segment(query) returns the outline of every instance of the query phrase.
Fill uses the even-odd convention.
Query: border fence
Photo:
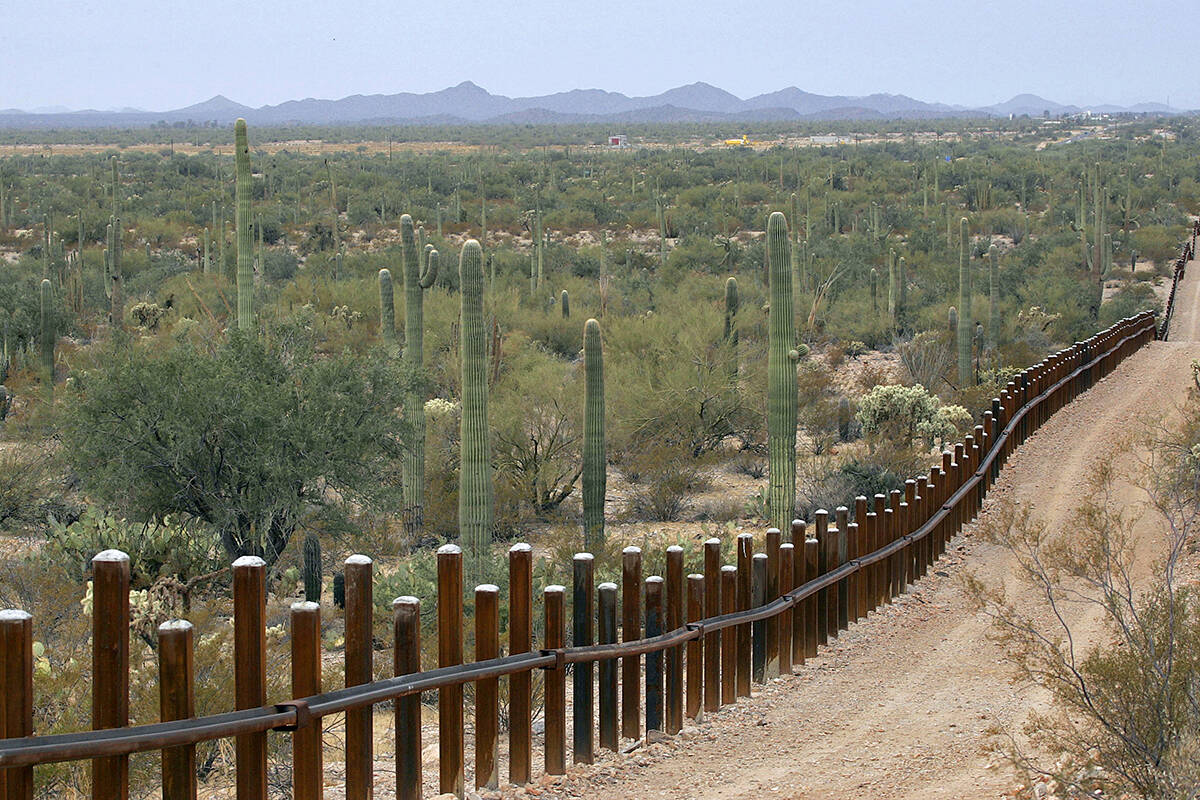
[[[498,587],[475,587],[475,661],[464,663],[462,553],[455,545],[444,545],[437,553],[437,668],[421,669],[421,599],[403,596],[394,600],[394,678],[372,681],[372,560],[354,555],[345,564],[345,688],[321,694],[320,606],[310,602],[290,607],[292,699],[271,705],[266,695],[266,564],[247,556],[233,563],[235,711],[194,717],[193,627],[180,619],[157,629],[161,723],[129,726],[129,556],[107,550],[93,558],[92,731],[39,736],[33,730],[33,618],[21,610],[0,611],[0,799],[32,799],[34,765],[91,759],[93,798],[127,798],[129,754],[161,750],[163,800],[197,797],[196,744],[233,737],[238,800],[267,798],[267,734],[282,731],[292,736],[294,798],[301,800],[323,797],[321,718],[345,713],[346,798],[372,797],[374,750],[371,707],[390,701],[395,715],[396,796],[404,800],[422,796],[421,692],[438,692],[438,786],[462,797],[465,787],[464,684],[475,684],[475,782],[478,788],[499,785],[499,679],[508,678],[508,782],[522,785],[534,777],[531,674],[544,671],[544,772],[562,775],[567,763],[567,665],[571,667],[572,759],[591,764],[597,746],[612,749],[645,731],[678,734],[686,720],[749,696],[752,684],[789,672],[873,609],[889,603],[926,574],[956,534],[973,519],[1010,454],[1052,416],[1147,342],[1167,336],[1178,285],[1200,229],[1196,223],[1175,267],[1160,330],[1147,310],[1025,369],[1002,389],[971,434],[944,452],[928,473],[906,481],[903,490],[855,499],[854,507],[815,512],[813,522],[793,521],[789,531],[767,530],[762,552],[755,553],[752,533],[737,536],[735,564],[722,565],[719,539],[704,542],[703,573],[685,575],[682,548],[667,549],[665,576],[642,577],[641,550],[630,547],[622,553],[622,583],[596,583],[592,555],[577,553],[573,563],[568,646],[568,588],[553,584],[542,591],[543,642],[534,643],[533,549],[523,542],[509,549],[509,654],[500,655]]]

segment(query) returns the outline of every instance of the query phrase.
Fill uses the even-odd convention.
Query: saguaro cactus
[[[994,244],[989,247],[989,319],[988,342],[993,348],[996,344],[999,320],[998,313],[999,290],[998,273],[998,247]]]
[[[958,377],[960,390],[972,383],[971,352],[972,335],[971,326],[972,314],[971,310],[972,292],[970,280],[968,222],[965,217],[960,219],[960,236],[959,293],[957,343],[958,351]]]
[[[321,552],[320,541],[316,535],[311,533],[305,536],[303,547],[303,573],[304,593],[305,601],[319,603],[321,598],[322,581]]]
[[[878,313],[878,272],[876,268],[872,268],[870,271],[870,293],[873,313]]]
[[[380,326],[382,338],[390,345],[395,345],[396,337],[394,313],[394,293],[390,271],[386,268],[381,268],[378,273],[378,278],[380,297]]]
[[[424,409],[425,395],[420,378],[423,368],[423,292],[434,284],[436,279],[438,264],[437,251],[430,251],[423,260],[418,249],[411,215],[403,214],[400,223],[402,247],[401,252],[405,297],[405,343],[402,358],[410,374],[418,378],[413,388],[406,393],[404,407],[405,418],[410,425],[412,440],[402,464],[405,526],[409,534],[419,531],[423,524],[424,474],[425,460],[425,418]]]
[[[568,291],[564,289],[565,290],[561,290],[560,297],[561,314],[563,319],[570,319],[570,308]]]
[[[51,318],[52,286],[49,279],[42,279],[40,286],[39,306],[40,328],[39,340],[42,370],[44,375],[48,394],[52,394],[54,374],[54,354],[55,340],[53,326]]]
[[[731,356],[732,362],[730,370],[731,378],[735,381],[739,373],[738,352],[738,333],[736,320],[739,304],[738,284],[735,277],[728,277],[725,286],[724,338],[728,343],[732,352]]]
[[[585,383],[583,456],[582,480],[584,535],[585,550],[593,552],[605,541],[604,508],[606,492],[606,458],[603,353],[600,325],[596,319],[589,319],[584,325],[584,349]]]
[[[794,348],[794,327],[788,230],[786,218],[781,212],[773,212],[769,217],[767,229],[767,256],[770,289],[767,410],[769,465],[770,472],[768,498],[771,525],[782,530],[791,523],[795,501],[796,458],[797,390],[795,362],[800,355]]]
[[[483,292],[482,249],[476,240],[470,239],[462,247],[459,266],[461,303],[460,343],[462,404],[460,428],[460,472],[458,505],[460,537],[468,557],[468,570],[477,584],[482,578],[482,563],[489,546],[493,522],[493,491],[487,405],[488,398],[486,336],[483,315]]]
[[[235,122],[235,153],[236,249],[237,323],[240,330],[251,330],[254,325],[253,294],[253,260],[251,230],[251,179],[246,122],[240,118]]]

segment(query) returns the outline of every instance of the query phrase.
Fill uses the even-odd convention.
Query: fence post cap
[[[93,563],[104,562],[128,562],[130,559],[127,553],[118,549],[107,549],[95,555],[92,560]]]
[[[565,594],[565,586],[558,584],[552,584],[546,586],[544,589],[544,594]]]
[[[265,567],[265,561],[260,557],[252,555],[246,555],[240,557],[233,562],[232,567],[236,569],[240,568]]]
[[[475,594],[498,594],[500,590],[498,586],[494,584],[480,584],[475,587]]]
[[[641,548],[636,546],[626,546],[622,551],[623,554],[633,555],[634,554],[641,554]]]
[[[361,554],[352,554],[344,562],[346,566],[357,565],[369,565],[373,564],[373,560],[369,556]]]
[[[593,561],[594,559],[593,554],[586,552],[578,552],[574,554],[573,559],[575,561]]]
[[[193,629],[192,623],[183,619],[173,619],[161,623],[158,627],[158,632],[163,633],[178,631],[185,631]],[[0,619],[3,619],[4,612],[0,612]]]
[[[530,544],[523,542],[519,542],[512,545],[509,550],[510,553],[523,552],[531,552],[532,548]]]
[[[0,611],[0,622],[23,621],[32,619],[32,615],[23,610],[17,609],[5,609]]]
[[[320,607],[318,603],[311,601],[295,601],[290,606],[290,610],[293,612],[308,612],[319,611]]]
[[[720,545],[721,541],[718,537],[711,537],[704,542],[705,545],[715,544],[716,545]]]
[[[684,551],[682,547],[678,545],[671,545],[665,550],[669,553],[680,552]]]
[[[409,595],[395,597],[392,602],[393,607],[402,606],[415,606],[420,604],[419,598]]]
[[[440,546],[436,552],[437,556],[448,555],[460,555],[462,552],[461,548],[457,545],[448,543]]]
[[[618,588],[616,583],[607,581],[599,584],[596,588],[600,591],[617,591]]]
[[[646,584],[662,584],[665,582],[663,577],[655,575],[653,575],[646,578],[645,581]]]

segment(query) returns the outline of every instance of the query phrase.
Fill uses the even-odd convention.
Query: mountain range
[[[924,102],[904,95],[826,96],[793,87],[744,99],[702,81],[649,96],[634,97],[597,89],[579,89],[542,96],[512,98],[491,93],[468,80],[453,87],[429,93],[354,95],[335,100],[309,98],[252,108],[218,95],[202,103],[160,113],[136,109],[68,111],[57,106],[27,112],[16,109],[0,109],[0,128],[135,127],[164,123],[229,124],[240,116],[257,125],[386,123],[391,124],[524,124],[714,122],[913,119],[1063,115],[1085,112],[1107,113],[1176,114],[1183,112],[1155,102],[1126,107],[1108,105],[1086,108],[1056,103],[1031,94],[1021,94],[1005,102],[979,108]]]

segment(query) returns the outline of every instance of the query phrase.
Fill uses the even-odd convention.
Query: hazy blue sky
[[[701,79],[744,97],[793,85],[822,94],[904,93],[922,100],[977,105],[996,103],[1026,90],[1063,103],[1166,101],[1177,107],[1200,108],[1196,28],[1184,15],[1195,11],[1194,1],[1129,0],[951,0],[782,2],[587,2],[533,0],[511,4],[473,0],[415,3],[375,0],[190,0],[39,0],[35,3],[3,0],[0,107],[67,106],[71,108],[133,106],[159,111],[189,105],[219,93],[252,106],[305,97],[336,98],[355,93],[425,92],[470,80],[497,94],[526,95],[591,87],[648,95]]]

